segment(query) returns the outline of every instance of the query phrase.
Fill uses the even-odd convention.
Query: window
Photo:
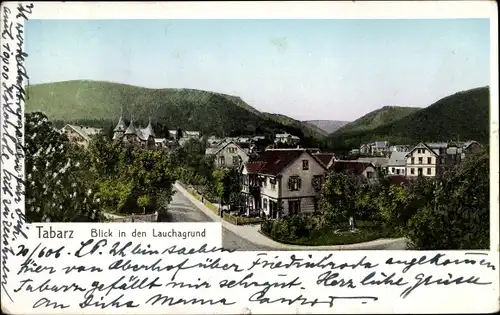
[[[397,173],[399,176],[400,172],[400,169],[397,169],[396,171],[396,175]]]
[[[428,157],[427,160],[427,164],[432,164],[432,157]]]
[[[427,168],[427,174],[430,175],[431,175],[431,168]]]
[[[412,175],[416,172],[414,172],[414,168],[412,168],[411,167],[410,172]]]
[[[236,148],[234,147],[228,147],[227,150],[229,153],[236,153]]]
[[[322,189],[321,188],[323,184],[323,176],[321,175],[314,175],[312,179],[312,185],[314,189],[318,191]]]
[[[276,184],[271,184],[271,189],[274,190],[276,189]]]
[[[219,165],[225,165],[225,160],[224,156],[219,156]]]
[[[392,167],[392,173],[395,173],[395,169],[396,168]]]
[[[268,202],[267,197],[266,199],[263,199],[263,209],[265,210],[269,209],[267,208]]]
[[[263,178],[262,183],[263,183],[263,187],[267,187],[267,178]]]
[[[419,148],[418,150],[417,148],[417,153],[420,154],[421,153]]]
[[[367,172],[367,178],[373,178],[373,172]]]
[[[423,164],[423,157],[419,157],[418,160],[419,160],[419,164]]]
[[[301,178],[298,176],[290,176],[288,182],[288,187],[290,191],[296,191],[300,190],[301,186]]]
[[[422,176],[423,174],[423,169],[422,168],[418,168],[418,176]]]
[[[239,156],[234,156],[233,155],[232,160],[233,165],[238,165],[240,161],[239,158]]]
[[[308,160],[302,160],[302,169],[304,170],[308,170],[309,168]]]
[[[289,200],[288,205],[289,210],[288,208],[289,215],[298,215],[300,211],[300,201],[290,201]]]
[[[415,159],[413,156],[411,159],[411,164],[415,164]]]

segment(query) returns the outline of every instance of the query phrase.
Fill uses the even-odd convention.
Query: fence
[[[140,215],[138,214],[133,214],[125,217],[111,214],[105,214],[106,217],[109,222],[158,222],[158,212],[154,212],[156,213]]]

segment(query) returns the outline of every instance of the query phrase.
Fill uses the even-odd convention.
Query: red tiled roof
[[[335,155],[336,154],[330,153],[314,153],[316,154],[312,154],[327,168],[332,159],[334,159]]]
[[[279,174],[282,171],[289,165],[298,158],[306,151],[302,149],[292,150],[289,149],[285,150],[267,150],[260,154],[258,158],[254,162],[250,162],[245,165],[249,173],[256,173],[272,175],[274,176]]]
[[[402,185],[406,186],[409,184],[410,180],[407,178],[403,176],[399,176],[395,175],[397,176],[390,176],[389,178],[389,182],[394,185]]]
[[[245,164],[245,166],[247,169],[248,173],[259,173],[259,172],[266,163],[267,162],[261,161],[252,161],[254,162],[249,162]]]
[[[333,169],[334,171],[339,173],[350,170],[351,171],[355,174],[357,175],[361,175],[366,168],[370,166],[374,167],[373,166],[373,164],[368,162],[367,162],[345,161],[335,161],[333,165]]]

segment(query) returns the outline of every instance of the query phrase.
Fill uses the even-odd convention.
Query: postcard
[[[485,313],[499,310],[498,99],[498,19],[496,3],[487,1],[304,2],[3,2],[1,6],[1,191],[1,312],[8,314],[311,314],[398,313]]]

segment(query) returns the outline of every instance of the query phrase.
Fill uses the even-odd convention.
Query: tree
[[[58,132],[42,112],[26,113],[25,135],[26,199],[26,215],[33,222],[47,221],[52,222],[66,222],[87,221],[91,222],[100,220],[100,199],[97,193],[96,174],[91,171],[91,161],[83,148],[69,142],[66,136]]]
[[[327,177],[322,189],[320,203],[327,217],[327,221],[344,222],[350,217],[356,218],[358,210],[356,203],[361,190],[367,185],[366,178],[359,176],[357,176],[351,172],[344,172],[340,173],[332,172]]]
[[[489,157],[487,151],[469,157],[459,166],[454,168],[439,180],[436,186],[435,198],[423,206],[410,220],[407,234],[410,241],[409,247],[413,249],[431,250],[446,249],[489,249],[489,243],[490,204],[489,195]]]
[[[146,208],[149,204],[150,201],[148,196],[146,195],[142,195],[137,198],[137,205],[143,209],[143,213],[145,214],[146,212]]]

